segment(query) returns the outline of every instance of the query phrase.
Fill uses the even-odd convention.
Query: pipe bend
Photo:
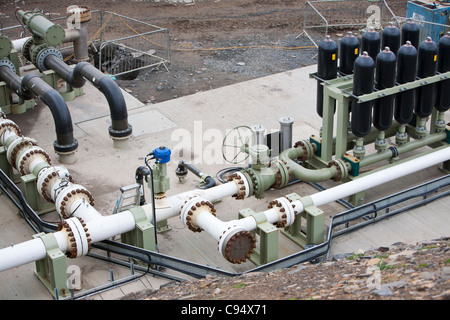
[[[115,82],[109,77],[96,68],[92,64],[85,62],[79,62],[74,70],[74,75],[75,79],[82,76],[88,80],[102,92],[107,100],[109,105],[111,117],[111,125],[109,128],[109,132],[112,137],[120,138],[130,136],[132,132],[132,127],[128,122],[128,116],[126,103],[121,90]]]
[[[326,181],[332,179],[336,177],[338,173],[334,166],[326,168],[318,169],[308,169],[302,166],[293,160],[298,158],[303,155],[303,150],[298,148],[289,148],[284,151],[279,155],[279,159],[286,162],[288,167],[290,167],[289,172],[297,179],[308,182],[321,182]]]
[[[69,110],[65,101],[60,94],[43,80],[35,75],[26,75],[22,80],[22,86],[31,91],[40,98],[42,102],[46,104],[50,109],[54,120],[56,131],[57,139],[54,143],[55,152],[71,152],[77,149],[78,145],[78,141],[73,136],[73,129],[71,116]]]

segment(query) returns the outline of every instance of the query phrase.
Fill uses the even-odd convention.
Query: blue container
[[[424,0],[422,1],[407,1],[407,18],[413,18],[417,24],[418,23],[421,29],[420,42],[424,41],[429,36],[434,42],[438,43],[439,39],[448,31],[450,31],[450,25],[448,28],[432,24],[431,23],[443,24],[448,26],[450,22],[449,18],[450,14],[450,6],[441,5],[437,2],[433,3],[432,1]],[[416,20],[424,21],[429,23],[422,23]]]

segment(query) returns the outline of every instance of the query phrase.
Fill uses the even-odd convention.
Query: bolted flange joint
[[[196,224],[196,219],[200,213],[207,212],[212,215],[216,217],[216,210],[211,202],[203,198],[199,197],[194,197],[185,201],[181,208],[181,212],[180,217],[185,225],[193,232],[200,232],[204,230]]]
[[[223,233],[220,237],[218,245],[219,247],[219,252],[223,255],[225,259],[234,264],[239,264],[246,261],[251,255],[256,247],[256,240],[251,232],[248,231],[241,227],[235,225],[229,227]]]
[[[292,204],[292,201],[284,197],[281,197],[269,202],[268,209],[272,209],[278,211],[278,221],[273,224],[278,228],[283,228],[292,224],[295,220],[295,215],[296,213],[294,204]]]
[[[71,184],[60,191],[56,197],[55,204],[56,211],[65,219],[73,215],[76,208],[73,212],[71,208],[73,203],[77,200],[84,198],[91,206],[94,206],[94,201],[93,197],[89,191],[84,187],[80,185],[74,184]]]
[[[328,167],[335,167],[337,172],[334,176],[332,180],[337,182],[342,180],[348,177],[349,169],[350,164],[340,159],[336,159],[338,160],[333,160],[328,163]]]
[[[82,256],[86,255],[90,252],[91,248],[91,238],[85,223],[82,218],[74,217],[63,221],[58,224],[58,231],[64,231],[66,235],[67,247],[66,256],[73,259]]]
[[[70,184],[73,183],[73,179],[66,168],[61,166],[54,166],[45,168],[39,171],[37,179],[37,188],[40,193],[44,199],[51,203],[54,203],[56,198],[62,190]]]
[[[245,176],[241,173],[240,172],[236,172],[236,173],[231,174],[227,180],[229,182],[235,183],[237,187],[238,192],[232,196],[238,200],[241,200],[247,197],[249,197],[250,191],[249,185],[247,180]]]

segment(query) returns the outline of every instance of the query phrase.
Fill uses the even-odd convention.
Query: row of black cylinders
[[[410,82],[432,76],[450,71],[450,33],[440,38],[438,45],[429,38],[419,44],[419,37],[420,29],[416,23],[408,21],[403,24],[401,31],[392,24],[383,30],[382,35],[371,28],[363,34],[361,41],[350,32],[341,40],[340,47],[328,37],[319,43],[317,77],[323,80],[329,80],[337,78],[338,74],[344,75],[353,74],[353,95],[358,96],[371,93],[375,90],[381,90]],[[358,103],[354,99],[349,107],[351,114],[351,128],[356,137],[363,137],[369,133],[372,125],[381,131],[387,130],[392,124],[393,118],[401,124],[406,124],[412,121],[414,112],[418,118],[426,118],[431,114],[434,106],[440,112],[446,112],[450,106],[450,79],[436,83],[421,86],[416,89],[405,90],[394,95],[388,95],[373,101]],[[322,81],[318,81],[317,90],[317,112],[322,118],[323,114],[323,90]],[[338,68],[338,52],[340,55]]]

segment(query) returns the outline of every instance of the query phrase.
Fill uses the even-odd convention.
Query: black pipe
[[[9,67],[5,66],[1,66],[0,69],[0,80],[5,82],[9,88],[13,91],[20,97],[25,100],[29,100],[33,98],[33,93],[29,91],[22,87],[22,79],[15,74]]]
[[[44,63],[46,67],[53,70],[68,83],[75,88],[84,84],[83,81],[88,80],[104,94],[109,104],[111,119],[111,125],[109,128],[109,134],[113,137],[120,138],[130,136],[132,132],[132,127],[128,122],[128,117],[126,104],[121,90],[113,80],[89,63],[85,62],[79,62],[73,70],[55,55],[50,55],[45,58]]]
[[[57,152],[71,152],[76,150],[78,146],[78,141],[74,138],[72,121],[70,113],[66,103],[62,96],[54,89],[38,76],[34,75],[28,75],[22,78],[22,86],[33,93],[50,108],[54,120],[56,131],[57,139],[54,143],[54,150]]]
[[[70,152],[76,150],[78,146],[78,142],[73,136],[73,129],[71,116],[65,101],[60,94],[43,80],[35,75],[28,75],[22,78],[22,79],[6,66],[0,66],[0,80],[5,81],[22,99],[29,100],[35,95],[40,98],[40,100],[50,108],[55,124],[57,140],[54,143],[54,150],[57,152]]]
[[[44,64],[47,69],[55,71],[60,77],[74,88],[79,88],[83,87],[86,81],[83,77],[74,77],[74,70],[70,67],[54,54],[45,57]]]
[[[198,188],[201,189],[207,189],[212,187],[216,184],[214,179],[210,176],[206,176],[206,178],[204,178],[204,174],[197,168],[193,165],[183,160],[181,160],[178,165],[176,172],[177,176],[185,176],[186,174],[186,169],[190,171],[196,175],[198,177],[204,180],[206,184],[203,186]]]

